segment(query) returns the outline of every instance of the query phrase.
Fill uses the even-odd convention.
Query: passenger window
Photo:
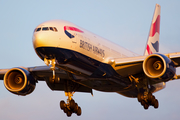
[[[54,27],[54,31],[57,32],[58,31],[57,28]]]
[[[54,30],[51,26],[50,29],[51,31],[55,31]]]
[[[43,27],[42,30],[45,31],[49,30],[49,28],[47,27]]]

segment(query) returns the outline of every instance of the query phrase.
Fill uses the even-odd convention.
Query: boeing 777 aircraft
[[[165,88],[165,85],[168,81],[180,78],[180,76],[176,75],[176,68],[180,66],[180,52],[176,53],[164,54],[159,53],[159,44],[160,22],[160,5],[156,4],[155,10],[149,34],[144,55],[141,56],[126,49],[84,29],[70,22],[62,20],[53,20],[42,23],[35,28],[33,35],[33,43],[34,49],[41,60],[43,60],[46,65],[45,66],[29,67],[19,67],[8,69],[0,69],[0,79],[4,80],[4,84],[7,90],[14,94],[24,96],[33,92],[38,81],[45,81],[51,90],[64,91],[68,99],[66,102],[60,100],[60,108],[66,113],[69,118],[75,112],[79,117],[81,114],[81,109],[72,97],[75,92],[79,92],[92,93],[92,89],[105,92],[115,92],[127,97],[136,98],[146,110],[150,105],[157,109],[159,104],[153,93]]]

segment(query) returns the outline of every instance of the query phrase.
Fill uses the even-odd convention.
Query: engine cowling
[[[147,76],[156,82],[166,82],[174,77],[175,73],[176,73],[176,69],[174,64],[167,56],[157,53],[149,55],[144,61],[143,64],[143,70],[146,75]]]
[[[7,90],[14,94],[19,95],[20,95],[24,96],[29,94],[33,92],[35,88],[36,82],[35,80],[26,69],[22,68],[13,68],[9,70],[8,70],[5,75],[4,78],[4,84]]]

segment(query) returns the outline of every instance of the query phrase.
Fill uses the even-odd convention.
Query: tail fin
[[[150,30],[147,42],[147,44],[144,55],[149,55],[153,53],[159,52],[159,42],[160,26],[160,12],[161,6],[158,4],[156,4],[156,5],[153,18],[152,21]]]

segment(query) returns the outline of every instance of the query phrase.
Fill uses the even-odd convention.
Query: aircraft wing
[[[126,77],[130,75],[134,75],[140,73],[144,72],[143,71],[143,64],[144,60],[149,56],[137,56],[139,57],[134,57],[122,58],[118,58],[114,59],[114,64],[112,64],[113,68],[117,71],[116,72],[120,74],[121,76]],[[170,61],[174,61],[173,62],[175,66],[175,67],[179,67],[180,65],[180,52],[176,52],[176,53],[163,54],[168,58],[172,60]],[[176,76],[177,80],[180,76]]]
[[[118,58],[114,59],[114,63],[116,64],[113,64],[113,68],[115,69],[117,73],[124,77],[128,77],[126,76],[131,75],[137,74],[143,72],[143,70],[142,66],[144,59],[148,56],[137,56],[139,57],[134,57],[122,58]]]
[[[77,88],[76,87],[76,92],[85,92],[92,93],[92,89],[84,86],[77,83],[73,82],[71,78],[67,72],[63,70],[56,67],[55,70],[56,78],[57,76],[59,80],[54,82],[56,83],[55,84],[50,82],[53,82],[51,81],[50,81],[52,77],[53,73],[50,69],[51,66],[37,66],[35,67],[19,67],[19,68],[27,70],[30,74],[36,81],[36,82],[41,81],[46,81],[47,85],[51,88],[49,89],[56,90],[65,91],[64,83],[68,80],[70,80],[68,81],[72,83],[70,84],[76,84]],[[0,80],[3,80],[6,73],[10,70],[15,69],[13,68],[11,69],[0,69]]]
[[[52,71],[50,70],[50,66],[38,66],[36,67],[27,67],[29,68],[21,67],[23,68],[30,72],[35,79],[41,81],[41,80],[43,81],[46,79],[43,79],[51,76],[52,76]],[[67,73],[64,71],[60,69],[56,68],[56,74],[57,74],[63,78],[65,79],[69,78],[67,76]],[[4,78],[5,73],[9,70],[11,69],[0,69],[0,79],[3,80]]]
[[[3,80],[4,78],[5,73],[10,69],[0,69],[0,80]]]
[[[176,67],[179,67],[180,65],[180,52],[176,52],[174,53],[164,54],[171,59],[174,63]]]

